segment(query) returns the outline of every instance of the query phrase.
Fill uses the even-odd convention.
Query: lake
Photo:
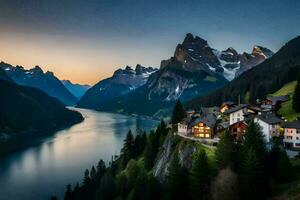
[[[124,139],[129,129],[133,131],[140,129],[148,131],[155,128],[158,122],[156,121],[117,114],[108,113],[76,108],[85,117],[84,121],[69,128],[56,132],[50,137],[44,137],[37,145],[32,146],[0,159],[0,200],[11,200],[18,199],[29,200],[50,199],[51,195],[57,195],[59,199],[63,199],[63,195],[67,184],[74,186],[77,182],[81,183],[85,169],[89,169],[101,159],[105,160],[106,162],[110,160],[113,154],[119,154]]]

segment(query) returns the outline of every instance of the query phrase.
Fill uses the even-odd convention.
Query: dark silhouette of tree
[[[72,200],[72,191],[71,186],[69,183],[67,186],[67,189],[65,193],[64,200]]]
[[[116,187],[115,182],[112,176],[108,173],[106,173],[101,179],[100,185],[96,192],[96,200],[109,200],[114,199],[114,198],[116,195]]]
[[[137,175],[136,180],[133,189],[132,193],[131,200],[134,200],[147,199],[148,194],[147,191],[148,178],[145,169],[141,169],[139,172],[138,177]]]
[[[144,164],[146,169],[149,170],[153,168],[156,157],[159,150],[160,136],[159,132],[157,131],[155,132],[151,131],[148,138],[144,154]]]
[[[264,199],[265,197],[265,192],[264,190],[265,188],[263,184],[265,183],[263,179],[264,173],[263,167],[261,161],[257,158],[257,154],[254,148],[250,148],[246,153],[244,156],[244,160],[242,162],[241,167],[240,174],[241,192],[244,199]]]
[[[92,181],[95,181],[96,179],[96,173],[97,173],[95,168],[93,165],[90,172],[90,177]]]
[[[180,100],[178,100],[173,110],[172,116],[171,119],[172,124],[176,124],[180,122],[180,121],[186,117],[186,113],[184,109],[182,104],[181,104]]]
[[[260,126],[252,120],[249,124],[246,130],[243,141],[242,142],[242,148],[246,155],[247,153],[248,155],[247,151],[251,149],[256,153],[257,158],[262,159],[266,156],[267,151],[266,150],[266,145],[264,135],[262,134]]]
[[[106,171],[106,167],[105,162],[101,159],[98,163],[96,169],[96,182],[97,186],[98,186],[102,177],[105,173]]]
[[[225,131],[221,136],[215,152],[216,161],[219,168],[224,168],[232,165],[233,159],[234,144],[234,140],[229,131]]]
[[[190,195],[192,199],[206,199],[208,196],[210,190],[211,174],[211,169],[208,163],[208,160],[206,154],[204,150],[200,150],[200,151],[195,153],[194,155],[191,173],[190,176]]]
[[[51,198],[49,199],[53,200],[57,200],[57,197],[55,196],[51,196]]]
[[[241,159],[240,164],[240,173],[241,191],[243,195],[249,194],[246,198],[253,199],[261,199],[266,197],[268,190],[268,186],[267,182],[268,178],[267,173],[268,175],[267,166],[266,168],[267,153],[265,140],[259,125],[251,120],[248,126],[242,142],[242,149],[240,159]]]
[[[125,173],[121,173],[118,177],[117,180],[118,192],[122,198],[122,199],[126,199],[126,197],[129,191],[129,189],[127,177]]]
[[[122,167],[125,168],[128,162],[132,157],[133,159],[133,152],[134,138],[132,133],[130,129],[129,132],[128,132],[124,141],[123,147],[121,151],[122,159]]]
[[[268,176],[274,178],[276,181],[281,182],[285,182],[290,181],[293,176],[294,170],[284,148],[281,146],[281,142],[279,140],[275,140],[274,144],[273,144],[272,148],[268,154],[266,165]]]
[[[90,174],[88,169],[86,169],[84,175],[83,183],[83,187],[89,187],[91,183],[91,181]]]

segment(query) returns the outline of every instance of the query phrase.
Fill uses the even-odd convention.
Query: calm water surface
[[[73,185],[82,181],[83,174],[85,169],[97,164],[100,158],[108,162],[111,158],[112,154],[119,154],[124,139],[129,129],[134,130],[138,129],[148,130],[152,129],[156,126],[157,122],[152,120],[138,119],[127,116],[81,109],[75,109],[82,113],[85,118],[83,122],[61,131],[56,132],[53,136],[45,138],[37,145],[25,149],[16,153],[0,159],[0,200],[7,200],[22,199],[27,200],[50,199],[50,196],[56,194],[61,200],[66,184],[70,183]]]

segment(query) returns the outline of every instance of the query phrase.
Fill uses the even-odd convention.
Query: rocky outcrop
[[[191,170],[192,166],[192,156],[195,152],[196,151],[196,147],[193,142],[187,141],[183,139],[175,138],[178,136],[175,136],[171,133],[169,133],[164,142],[157,160],[153,169],[154,175],[161,183],[163,183],[168,173],[169,166],[173,158],[174,154],[174,153],[178,153],[179,158],[181,165],[189,171]]]

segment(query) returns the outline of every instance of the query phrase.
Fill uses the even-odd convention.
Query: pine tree
[[[285,151],[283,150],[280,151],[279,157],[275,166],[275,177],[278,181],[283,182],[285,182],[290,181],[293,176],[293,169],[290,160],[287,155]]]
[[[239,165],[240,169],[239,170],[240,172],[242,191],[243,194],[247,194],[252,193],[246,197],[250,199],[259,199],[264,198],[267,192],[267,186],[268,172],[266,166],[267,151],[264,137],[262,133],[259,125],[252,120],[249,124],[243,139],[241,146],[242,149],[240,157],[241,161]]]
[[[126,199],[126,197],[128,193],[129,188],[128,183],[127,177],[125,173],[124,172],[122,173],[118,176],[117,181],[118,191],[122,198],[122,199]]]
[[[156,131],[156,132],[151,131],[148,138],[144,154],[144,164],[146,169],[149,170],[154,166],[154,164],[157,154],[159,150],[160,137],[159,132]]]
[[[106,167],[105,162],[101,159],[98,163],[96,169],[96,185],[99,185],[100,183],[100,181],[102,177],[105,173],[106,171]]]
[[[133,188],[133,192],[131,198],[132,196],[131,200],[138,200],[143,199],[143,200],[147,199],[147,184],[148,180],[146,171],[145,169],[141,169],[137,177]]]
[[[96,200],[109,200],[114,199],[114,198],[116,195],[116,187],[115,182],[113,178],[110,174],[106,173],[101,179],[100,185],[96,192]]]
[[[84,175],[83,183],[83,187],[90,187],[91,181],[90,174],[88,169],[86,169]]]
[[[246,153],[242,162],[241,167],[240,174],[241,192],[245,199],[263,199],[265,194],[263,193],[265,193],[264,188],[265,190],[264,181],[264,176],[262,163],[260,161],[258,157],[257,159],[257,154],[254,148],[250,148]]]
[[[296,87],[294,92],[292,105],[294,110],[297,112],[300,112],[300,75],[298,75],[298,78]]]
[[[173,125],[178,123],[183,119],[186,117],[186,113],[180,101],[181,100],[178,100],[173,110],[172,117],[171,116],[171,121]]]
[[[142,152],[144,152],[147,142],[147,137],[146,132],[143,132],[142,136],[141,137],[141,146]]]
[[[71,186],[69,183],[67,186],[67,189],[65,193],[64,200],[72,200],[72,191]]]
[[[190,195],[193,199],[197,200],[199,199],[203,199],[207,198],[207,194],[209,194],[210,188],[209,189],[211,178],[211,171],[206,154],[204,150],[200,150],[199,152],[196,152],[193,159],[194,159],[190,176]]]
[[[250,149],[252,149],[256,152],[256,156],[261,159],[263,159],[266,155],[267,152],[266,147],[265,139],[263,134],[262,134],[260,126],[252,120],[249,124],[243,139],[242,145],[243,153],[244,151],[247,155],[247,151]]]
[[[94,181],[96,180],[96,170],[94,166],[93,165],[90,172],[90,176],[93,182]]]
[[[122,164],[123,168],[125,168],[128,162],[132,157],[133,159],[133,152],[134,138],[130,129],[129,132],[128,132],[124,141],[123,147],[121,151],[122,157]]]
[[[229,131],[225,131],[221,136],[215,152],[216,160],[217,164],[219,168],[224,168],[228,166],[232,165],[233,160],[232,159],[234,148],[234,141]]]

